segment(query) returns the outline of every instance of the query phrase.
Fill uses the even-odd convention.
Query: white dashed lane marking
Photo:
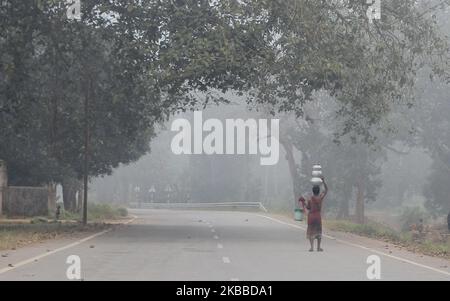
[[[228,264],[232,262],[231,261],[228,257],[223,257],[222,259],[224,263]]]

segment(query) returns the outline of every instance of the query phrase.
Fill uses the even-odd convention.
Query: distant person
[[[448,229],[450,232],[450,211],[447,217]]]
[[[310,247],[309,251],[312,252],[314,251],[314,240],[317,239],[317,251],[322,253],[323,249],[321,248],[322,228],[321,211],[322,207],[322,203],[328,191],[327,185],[323,177],[321,177],[324,185],[324,191],[320,194],[320,186],[316,185],[312,187],[313,195],[309,197],[306,203],[306,209],[308,210],[307,219],[308,226],[307,227],[307,237],[310,242]],[[302,197],[300,201],[302,201]]]
[[[419,231],[419,233],[423,233],[424,229],[424,225],[422,217],[421,219],[420,217],[419,222],[417,226],[417,231]]]
[[[303,208],[303,212],[306,212],[306,201],[304,197],[302,195],[299,199],[299,205]]]
[[[61,210],[61,206],[59,205],[58,205],[55,213],[55,217],[57,221],[60,219]]]

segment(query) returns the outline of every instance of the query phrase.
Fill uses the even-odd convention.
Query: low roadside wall
[[[10,186],[5,188],[4,187],[3,196],[4,196],[3,203],[3,214],[10,217],[22,217],[45,216],[49,215],[49,190],[45,187],[24,187]]]

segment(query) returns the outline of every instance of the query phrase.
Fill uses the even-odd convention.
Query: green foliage
[[[391,240],[395,242],[400,242],[401,238],[400,234],[388,227],[380,224],[372,222],[368,222],[365,224],[358,224],[350,221],[340,220],[329,220],[331,221],[326,221],[326,225],[330,230],[334,230],[352,233],[364,236],[381,239],[387,239]]]
[[[136,66],[139,53],[131,47],[135,40],[125,41],[119,29],[101,24],[97,27],[92,24],[100,21],[88,15],[86,22],[74,23],[67,20],[64,9],[51,2],[41,2],[39,6],[24,4],[11,5],[1,2],[3,44],[1,44],[3,56],[7,61],[3,64],[5,75],[0,95],[3,104],[0,122],[5,129],[2,133],[2,146],[0,156],[8,161],[11,184],[34,185],[50,181],[61,182],[66,176],[79,178],[83,171],[82,156],[84,149],[84,134],[86,118],[90,129],[89,134],[90,138],[89,153],[90,157],[89,174],[95,176],[109,173],[120,163],[126,163],[136,160],[149,149],[148,144],[153,134],[153,125],[161,116],[150,79],[145,71],[146,65],[142,63]],[[87,98],[89,103],[87,117],[83,108]],[[29,20],[23,15],[30,15]]]
[[[424,225],[429,219],[429,215],[425,210],[420,207],[405,207],[402,212],[400,218],[402,226],[402,231],[406,231],[410,230],[412,225],[416,225],[420,223],[420,219]]]
[[[61,215],[60,218],[60,219],[65,220],[78,221],[82,220],[81,219],[80,213],[68,211],[69,210],[63,210]]]
[[[60,2],[50,1],[19,2],[7,0],[0,3],[0,112],[1,140],[0,155],[10,166],[12,183],[33,185],[50,181],[61,182],[64,176],[79,178],[83,170],[82,160],[85,121],[90,127],[90,156],[89,175],[94,176],[108,174],[121,163],[133,162],[149,150],[148,143],[154,134],[153,125],[175,112],[213,101],[226,101],[220,93],[232,90],[247,96],[248,103],[268,105],[270,113],[292,111],[302,117],[305,103],[311,100],[315,91],[324,90],[338,100],[339,107],[335,114],[343,120],[341,127],[335,129],[337,136],[348,134],[363,137],[364,142],[373,142],[372,128],[385,118],[395,102],[409,102],[407,92],[414,83],[415,75],[425,62],[432,67],[433,74],[444,75],[448,65],[448,47],[438,33],[432,17],[421,5],[411,0],[397,0],[383,1],[383,20],[370,25],[366,17],[367,4],[357,1],[318,1],[296,0],[275,1],[271,0],[223,1],[182,0],[178,1],[128,0],[110,1],[83,0],[81,22],[66,19],[66,9]],[[83,110],[86,100],[89,104],[87,117]],[[204,99],[199,99],[197,92],[203,92]]]
[[[427,241],[422,244],[421,243],[420,249],[425,251],[426,252],[435,255],[443,256],[448,258],[450,254],[450,241],[442,243],[436,243],[428,241]]]
[[[429,177],[428,181],[424,188],[424,194],[427,199],[425,206],[433,215],[438,216],[444,216],[450,213],[450,189],[448,186],[448,180],[450,177],[450,171],[444,166],[436,159],[432,166],[432,172]]]
[[[88,220],[101,220],[116,219],[120,217],[125,217],[128,213],[126,208],[121,208],[108,204],[99,204],[92,203],[88,204]]]
[[[450,254],[450,241],[437,243],[429,241],[418,241],[413,238],[411,232],[397,232],[390,228],[380,224],[372,222],[363,225],[352,223],[354,222],[339,220],[328,220],[324,222],[328,229],[338,231],[353,233],[362,236],[379,239],[404,246],[407,248],[416,252],[418,251],[428,255],[449,258]]]
[[[424,91],[420,95],[420,102],[417,107],[413,120],[415,123],[415,128],[418,133],[419,142],[428,152],[433,161],[431,168],[431,172],[423,189],[423,193],[427,200],[425,206],[434,216],[446,216],[450,211],[450,187],[447,182],[450,177],[450,150],[449,146],[450,136],[450,127],[449,120],[450,108],[448,98],[450,90],[450,86],[440,81],[431,82],[426,79],[422,79],[422,83],[418,88],[419,91]]]
[[[120,217],[126,217],[128,216],[128,212],[127,208],[123,207],[119,207],[118,209],[117,207],[117,212]]]
[[[312,166],[319,163],[323,166],[323,173],[329,185],[330,193],[327,197],[327,210],[336,212],[339,218],[345,218],[349,216],[350,202],[354,201],[358,189],[362,190],[365,203],[376,201],[377,191],[381,184],[379,176],[381,164],[385,158],[386,151],[379,147],[369,147],[360,141],[354,142],[348,137],[342,137],[337,144],[334,139],[333,130],[341,123],[333,118],[335,102],[321,94],[315,96],[319,105],[305,105],[306,118],[305,122],[291,117],[281,119],[281,126],[280,141],[285,149],[291,145],[301,153],[301,161],[296,167],[298,174],[298,178],[294,183],[300,195],[311,192],[310,182]]]
[[[422,12],[424,8],[410,0],[396,1],[383,1],[383,16],[381,22],[369,24],[365,15],[367,6],[357,1],[334,1],[330,2],[290,0],[286,1],[258,1],[259,8],[267,12],[268,32],[276,32],[271,41],[274,51],[278,54],[272,62],[264,62],[265,66],[261,68],[253,101],[273,106],[272,110],[295,112],[302,117],[304,105],[310,100],[314,91],[324,89],[337,98],[340,105],[336,116],[343,121],[342,126],[334,130],[338,137],[349,134],[355,138],[362,137],[364,142],[373,142],[375,138],[371,128],[380,124],[395,103],[410,104],[412,100],[407,92],[414,84],[415,75],[425,62],[430,62],[437,74],[443,75],[449,69],[448,48],[444,39],[437,33],[436,24],[428,15]],[[431,53],[440,54],[432,57]]]
[[[128,212],[127,208],[123,207],[119,207],[114,205],[108,204],[88,203],[88,221],[97,221],[112,220],[128,216]],[[72,212],[65,210],[63,210],[59,220],[66,221],[81,221],[81,212]],[[34,218],[37,222],[40,219]],[[54,220],[54,216],[49,218]]]

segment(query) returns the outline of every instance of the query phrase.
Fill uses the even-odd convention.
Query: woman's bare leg
[[[321,252],[322,251],[324,250],[320,247],[321,245],[321,237],[318,237],[317,239],[318,243],[317,244],[317,251]]]
[[[314,238],[311,237],[310,239],[309,237],[310,245],[311,246],[309,250],[311,252],[313,252],[314,248]]]

